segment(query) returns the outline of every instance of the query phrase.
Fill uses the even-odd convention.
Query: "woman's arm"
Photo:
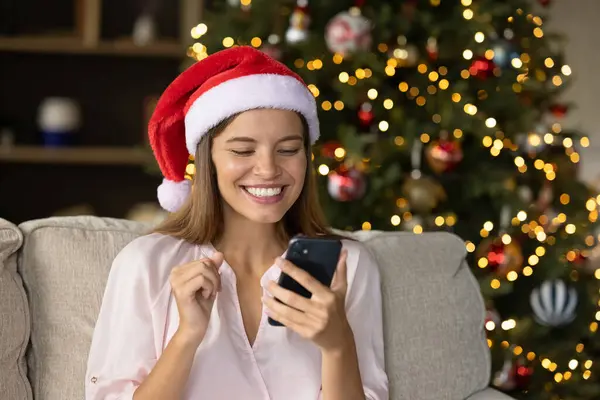
[[[173,337],[149,375],[137,389],[134,394],[133,400],[145,400],[182,399],[185,387],[186,387],[195,354],[199,344],[194,339],[185,337],[179,331]]]
[[[352,338],[346,345],[342,345],[338,350],[326,352],[322,352],[322,391],[321,398],[324,400],[365,400],[365,396],[360,372],[358,359],[355,344]]]

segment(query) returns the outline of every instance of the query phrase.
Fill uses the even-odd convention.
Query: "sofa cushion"
[[[84,379],[88,353],[96,318],[98,314],[108,273],[113,259],[126,244],[147,230],[147,226],[135,222],[93,217],[61,217],[26,222],[20,225],[24,240],[19,261],[19,270],[29,297],[32,326],[31,331],[31,347],[27,355],[29,374],[35,400],[67,400],[84,398]]]
[[[386,353],[386,367],[390,383],[390,399],[426,400],[433,399],[464,399],[476,391],[484,389],[489,383],[491,364],[484,328],[485,309],[479,286],[465,261],[466,249],[463,241],[454,235],[440,232],[417,235],[405,232],[386,233],[378,232],[360,232],[353,236],[365,243],[377,260],[381,271]]]
[[[21,278],[17,273],[17,251],[22,243],[22,235],[16,226],[5,220],[0,219],[0,358],[0,397],[4,399],[24,400],[32,398],[31,388],[27,379],[27,373],[25,361],[25,356],[29,335],[29,315],[27,301]]]

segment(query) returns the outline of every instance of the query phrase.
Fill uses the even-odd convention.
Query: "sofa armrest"
[[[484,390],[476,393],[464,400],[514,400],[513,398],[491,388],[488,388]]]

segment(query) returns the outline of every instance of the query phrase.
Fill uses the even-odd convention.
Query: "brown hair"
[[[235,118],[237,114],[223,121],[204,135],[197,147],[194,164],[196,170],[192,185],[192,191],[185,203],[181,208],[167,217],[153,232],[172,236],[196,244],[214,243],[222,236],[224,227],[222,201],[218,187],[215,167],[212,161],[211,151],[214,137],[218,136]],[[307,161],[307,166],[304,185],[299,197],[278,224],[277,234],[280,241],[286,242],[292,237],[299,234],[311,237],[325,235],[334,236],[328,228],[318,198],[314,168],[312,166],[311,148],[308,138],[308,126],[304,117],[298,114],[302,122],[304,133],[304,144]]]

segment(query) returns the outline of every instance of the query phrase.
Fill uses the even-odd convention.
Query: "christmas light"
[[[426,98],[423,96],[418,96],[416,100],[416,104],[419,106],[424,106],[426,103]]]
[[[308,87],[311,92],[315,98],[319,96],[320,92],[318,88],[313,84],[309,84]]]
[[[393,215],[391,218],[391,224],[395,226],[397,226],[401,223],[401,219],[400,216],[396,215]]]
[[[452,101],[456,103],[460,102],[462,98],[460,94],[458,93],[453,93],[452,96]]]
[[[476,247],[475,246],[473,242],[467,241],[465,244],[465,245],[467,252],[471,253],[474,252]]]
[[[344,108],[344,103],[340,100],[336,100],[334,104],[334,108],[339,111],[343,110]]]
[[[318,167],[318,171],[321,175],[326,176],[329,172],[329,167],[327,165],[323,164],[322,164]]]
[[[571,370],[575,370],[576,369],[578,365],[578,361],[575,359],[571,359],[568,365]]]
[[[504,330],[510,330],[515,328],[516,326],[516,321],[513,319],[509,319],[504,321],[501,323],[501,328]],[[498,282],[499,284],[499,281]]]
[[[388,130],[389,128],[389,123],[386,121],[381,121],[378,126],[381,131],[384,132]]]
[[[548,68],[552,68],[554,65],[554,61],[549,57],[544,60],[545,67],[546,66]]]
[[[368,90],[367,95],[369,99],[374,100],[377,98],[378,94],[377,90],[373,88]]]
[[[463,15],[464,19],[469,20],[473,18],[474,14],[472,10],[470,9],[466,9],[463,11]]]
[[[518,58],[513,58],[511,61],[511,65],[515,68],[517,69],[522,67],[523,66],[523,62]]]
[[[533,31],[534,36],[538,38],[542,38],[543,36],[543,31],[540,27],[536,27]]]
[[[507,275],[507,280],[511,282],[515,281],[518,277],[518,276],[517,272],[513,271],[509,271]]]
[[[471,50],[467,49],[463,51],[463,58],[465,58],[467,60],[471,60],[473,56],[473,52]]]
[[[370,222],[366,221],[364,222],[363,222],[362,226],[362,230],[371,230],[371,226],[372,227]]]
[[[441,90],[445,90],[448,89],[449,85],[449,81],[445,79],[441,79],[438,85]]]
[[[322,104],[322,109],[325,111],[327,111],[331,110],[332,106],[331,102],[327,101],[324,101]]]
[[[341,72],[338,77],[339,81],[342,83],[347,83],[349,79],[349,74],[346,72]]]
[[[437,81],[439,77],[439,74],[435,71],[431,71],[428,76],[429,79],[433,82]]]
[[[389,99],[385,99],[383,103],[384,108],[389,110],[393,108],[393,100]]]
[[[586,148],[590,146],[590,142],[589,138],[584,136],[585,137],[580,138],[580,145],[585,148]]]
[[[533,269],[529,266],[525,266],[527,267],[524,267],[522,272],[524,276],[531,276],[533,272]]]
[[[561,77],[557,75],[552,78],[552,82],[555,86],[559,86],[562,85],[563,82]]]
[[[493,118],[490,118],[486,119],[485,123],[488,128],[492,128],[496,126],[497,121]]]
[[[422,234],[423,232],[423,227],[420,225],[415,225],[413,229],[413,233],[418,234]]]
[[[402,146],[405,142],[404,138],[400,136],[396,136],[394,139],[394,144],[398,146]]]
[[[251,46],[252,46],[256,48],[260,47],[262,45],[262,41],[259,37],[255,37],[251,39]]]
[[[407,92],[409,89],[409,85],[405,82],[401,82],[398,87],[401,92]]]
[[[568,65],[564,65],[561,67],[561,71],[563,75],[567,76],[571,75],[572,72],[570,67]]]
[[[485,36],[483,32],[477,32],[474,37],[474,38],[477,43],[481,43],[485,40]]]
[[[472,0],[461,0],[461,4],[466,7],[470,6],[472,4]]]
[[[230,37],[225,37],[222,42],[223,46],[227,48],[232,47],[235,43],[234,39]]]

